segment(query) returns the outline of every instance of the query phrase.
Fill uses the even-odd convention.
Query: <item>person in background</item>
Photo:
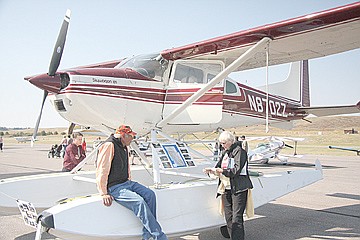
[[[241,136],[242,145],[242,149],[246,151],[247,154],[248,152],[248,143],[244,135]]]
[[[64,158],[67,145],[67,139],[65,135],[63,138],[63,139],[60,144],[62,146],[61,153],[61,157]]]
[[[213,160],[217,162],[219,159],[219,158],[221,151],[221,146],[217,139],[215,139],[215,143],[213,149]]]
[[[85,138],[85,136],[82,141],[82,147],[85,153],[86,153],[87,149],[86,151],[87,146]]]
[[[162,231],[161,227],[156,218],[156,195],[151,189],[131,180],[130,176],[129,153],[128,147],[136,135],[129,126],[122,125],[116,130],[115,134],[112,135],[100,146],[97,160],[96,177],[97,188],[102,197],[104,206],[110,206],[114,200],[119,204],[133,211],[135,215],[139,218],[143,226],[143,231],[142,238],[146,240],[152,238],[156,240],[168,240],[167,236]]]
[[[3,143],[4,141],[2,136],[0,136],[0,149],[2,153],[3,151]]]
[[[227,131],[225,131],[220,134],[219,139],[220,144],[225,148],[221,155],[220,159],[214,168],[205,168],[204,172],[208,174],[211,173],[219,176],[219,184],[217,193],[217,197],[221,195],[228,232],[232,240],[245,240],[245,234],[243,222],[243,216],[248,198],[248,191],[253,188],[253,186],[249,176],[247,154],[242,148],[238,142],[235,142],[235,138],[233,134]]]
[[[74,133],[74,135],[73,142],[69,145],[66,148],[63,164],[63,168],[62,171],[67,172],[71,171],[74,168],[86,157],[86,154],[83,149],[81,143],[82,145],[82,141],[83,135],[80,133]]]

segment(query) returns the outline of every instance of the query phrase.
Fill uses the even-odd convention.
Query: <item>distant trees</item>
[[[30,133],[25,133],[21,131],[22,132],[17,132],[12,134],[11,136],[14,137],[31,136],[33,135]]]
[[[0,136],[5,136],[15,137],[32,136],[33,134],[33,133],[26,132],[28,133],[22,131],[18,132],[15,132],[11,134],[10,133],[6,131],[7,132],[0,131]],[[37,133],[37,136],[41,136],[54,135],[59,135],[59,133],[58,131],[50,132],[52,131],[45,132],[47,131],[42,131]],[[61,135],[66,135],[66,133],[64,132],[62,132]]]

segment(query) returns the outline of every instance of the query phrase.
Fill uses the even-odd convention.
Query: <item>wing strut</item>
[[[238,68],[256,53],[266,45],[273,40],[268,37],[264,37],[260,41],[250,48],[243,54],[227,67],[211,80],[208,84],[201,88],[184,102],[183,104],[178,107],[156,125],[159,128],[161,128],[185,110],[185,109],[196,101],[214,86],[219,83],[227,76],[232,72]]]
[[[266,54],[266,133],[270,132],[269,131],[269,99],[268,82],[269,76],[268,72],[269,66],[269,42],[267,47]]]

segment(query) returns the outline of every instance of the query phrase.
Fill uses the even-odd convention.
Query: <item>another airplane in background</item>
[[[249,159],[249,163],[269,163],[270,160],[275,159],[279,160],[283,164],[287,164],[288,158],[291,157],[296,157],[298,158],[303,156],[301,155],[297,155],[296,150],[297,142],[305,140],[303,138],[281,137],[269,136],[271,137],[247,137],[247,141],[259,140],[263,140],[267,142],[260,143],[253,149],[249,149],[248,153]],[[294,148],[294,155],[288,155],[280,154],[280,152],[284,147]],[[295,144],[295,148],[285,143],[285,141],[293,141]]]
[[[36,141],[36,139],[32,139],[31,137],[14,137],[15,140],[19,143],[24,143],[34,141]]]

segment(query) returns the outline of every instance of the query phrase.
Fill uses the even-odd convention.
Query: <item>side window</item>
[[[177,64],[176,71],[175,70],[174,80],[175,82],[188,83],[203,83],[204,76],[203,75],[203,71],[199,69],[183,65],[184,64]]]
[[[235,84],[227,80],[225,82],[225,93],[228,94],[236,94],[238,92],[237,88]]]
[[[216,75],[208,73],[207,75],[207,79],[206,83],[210,82]]]

